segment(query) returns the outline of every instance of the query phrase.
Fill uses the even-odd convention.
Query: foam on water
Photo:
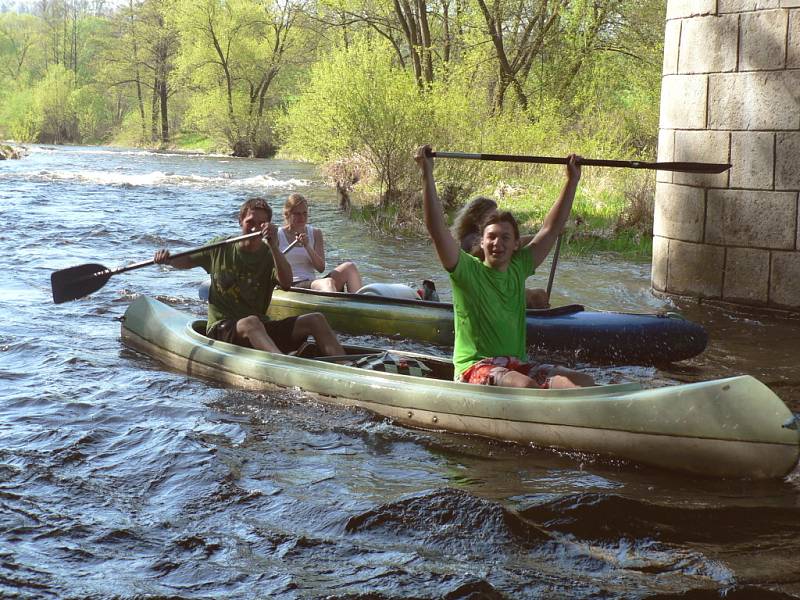
[[[160,171],[133,174],[105,171],[93,171],[43,170],[43,171],[23,173],[15,172],[0,173],[0,181],[4,179],[25,179],[30,181],[47,183],[68,182],[83,184],[94,184],[106,186],[137,187],[181,186],[199,188],[209,188],[224,185],[231,188],[251,188],[278,189],[307,187],[312,183],[308,180],[292,178],[282,179],[268,175],[258,175],[242,178],[234,178],[223,176],[212,177],[190,174],[167,173]]]

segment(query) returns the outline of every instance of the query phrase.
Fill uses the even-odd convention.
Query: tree
[[[31,15],[4,13],[0,15],[0,76],[4,77],[18,85],[28,85],[31,79],[42,75],[34,71],[41,56],[41,37],[40,20]]]
[[[302,15],[302,5],[290,0],[235,0],[228,2],[217,0],[186,1],[181,4],[177,20],[177,25],[184,40],[184,52],[181,57],[182,71],[200,94],[196,100],[203,102],[219,98],[218,91],[222,93],[225,119],[212,119],[207,107],[198,107],[197,114],[203,113],[202,121],[207,125],[215,120],[234,151],[239,156],[261,155],[271,152],[269,125],[265,120],[269,94],[290,54],[296,51],[297,24]]]
[[[174,93],[172,78],[179,46],[179,36],[170,19],[166,18],[174,9],[174,3],[170,0],[129,0],[128,5],[117,12],[113,18],[113,37],[107,40],[104,50],[105,62],[101,75],[108,86],[132,88],[136,111],[138,115],[141,130],[140,141],[160,141],[163,146],[170,141],[169,99]],[[149,106],[145,103],[148,91],[150,97]]]
[[[381,206],[386,207],[417,177],[412,158],[413,140],[426,139],[433,127],[425,96],[420,94],[413,74],[392,63],[392,48],[384,42],[357,40],[348,47],[336,50],[312,67],[307,89],[289,108],[285,125],[290,141],[290,149],[319,162],[331,162],[343,156],[359,156],[369,162],[381,191]]]
[[[477,0],[482,15],[494,50],[498,75],[495,87],[493,103],[496,110],[502,112],[508,87],[512,87],[523,110],[527,110],[528,98],[525,88],[526,81],[535,60],[543,51],[549,36],[555,31],[563,8],[568,4],[570,0],[522,0],[516,3],[505,0],[491,0],[491,5],[485,0]]]

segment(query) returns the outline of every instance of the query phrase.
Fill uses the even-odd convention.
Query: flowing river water
[[[175,250],[198,246],[216,234],[236,234],[236,206],[245,195],[265,195],[277,210],[291,190],[311,197],[311,221],[325,230],[329,264],[355,259],[367,281],[414,282],[430,277],[448,298],[448,283],[427,241],[373,234],[343,217],[311,166],[287,161],[248,160],[97,148],[31,147],[28,157],[0,165],[0,598],[800,598],[800,471],[771,482],[697,479],[594,456],[544,450],[471,437],[406,429],[359,410],[318,404],[299,391],[250,393],[178,374],[120,344],[119,319],[132,298],[145,293],[202,316],[205,309],[196,296],[205,273],[149,267],[117,275],[93,296],[58,306],[51,302],[49,278],[53,270],[93,261],[110,267],[149,259],[160,246]],[[711,342],[704,355],[667,368],[583,365],[597,376],[660,386],[749,372],[770,386],[795,411],[800,411],[800,321],[741,313],[691,304],[678,306],[649,293],[649,266],[604,256],[561,260],[555,284],[554,304],[579,303],[598,309],[650,312],[675,309],[708,328]]]

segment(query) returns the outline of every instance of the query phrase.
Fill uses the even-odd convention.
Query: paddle
[[[724,163],[677,162],[650,162],[619,160],[610,160],[581,158],[580,162],[581,166],[594,166],[617,167],[640,169],[648,169],[707,174],[714,174],[721,173],[731,168],[732,164]],[[487,154],[475,154],[459,152],[431,152],[431,156],[437,158],[451,158],[528,163],[551,164],[567,164],[567,158],[517,155]]]
[[[51,274],[51,285],[54,303],[57,304],[84,297],[102,288],[111,276],[155,264],[155,260],[150,260],[110,269],[100,264],[93,263],[85,264],[56,271]],[[261,231],[230,238],[169,256],[173,259],[189,256],[203,251],[260,236]],[[283,251],[284,255],[300,241],[296,239]]]
[[[551,268],[546,290],[547,302],[549,304],[555,273],[560,251],[563,235],[563,231],[557,238],[556,246],[554,252]]]

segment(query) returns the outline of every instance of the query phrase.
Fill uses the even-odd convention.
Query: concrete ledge
[[[678,61],[680,44],[681,24],[680,20],[667,21],[665,28],[663,64],[662,67],[662,75],[672,74],[676,74],[678,70]]]
[[[669,247],[668,272],[666,292],[704,297],[721,298],[722,290],[725,249],[721,247],[670,240]]]
[[[668,129],[705,129],[706,123],[708,79],[708,75],[670,75],[662,78],[662,84],[660,108],[660,127]]]
[[[703,232],[705,217],[705,190],[701,188],[676,185],[665,183],[657,183],[655,196],[654,219],[654,235],[674,239],[693,242],[701,242],[703,238]]]
[[[781,69],[785,67],[788,16],[787,10],[765,10],[754,13],[748,13],[741,15],[739,51],[740,53],[738,71]]]
[[[800,102],[800,71],[770,71],[729,74],[715,74],[709,76],[709,89],[708,93],[709,107],[708,121],[710,129],[745,130],[797,130],[800,126],[800,112],[797,107]]]
[[[726,253],[725,272],[723,292],[723,299],[738,303],[767,304],[768,297],[770,254],[768,250],[741,248],[728,248]]]
[[[793,309],[800,308],[800,252],[774,252],[772,258],[770,285],[770,303],[781,307]]]
[[[685,18],[700,15],[714,14],[716,11],[716,0],[668,0],[667,5],[667,12],[666,17],[668,20],[673,19]]]
[[[730,186],[734,188],[745,188],[765,190],[773,189],[775,135],[770,132],[732,132],[731,137],[731,162],[733,166],[730,172]]]
[[[678,67],[678,73],[685,74],[731,72],[737,69],[737,52],[739,32],[739,19],[737,15],[698,17],[682,21]]]
[[[787,223],[797,223],[797,194],[789,192],[734,190],[708,190],[705,237],[706,243],[730,246],[742,246],[754,248],[795,249],[795,226],[787,227]]]

